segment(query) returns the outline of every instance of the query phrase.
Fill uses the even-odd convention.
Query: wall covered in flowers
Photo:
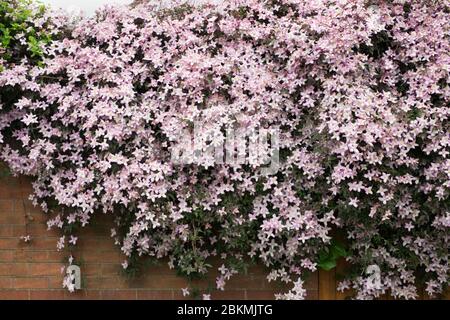
[[[61,233],[55,249],[62,250],[77,245],[79,231],[100,215],[109,215],[115,222],[110,234],[124,256],[123,271],[130,274],[145,272],[146,261],[164,259],[181,276],[197,280],[212,270],[211,259],[221,261],[216,268],[215,290],[224,290],[228,281],[255,263],[267,267],[267,281],[283,281],[288,289],[274,295],[280,299],[304,299],[306,277],[318,269],[334,269],[337,258],[345,258],[351,267],[338,287],[351,290],[357,299],[372,299],[387,294],[403,299],[415,299],[421,287],[433,298],[444,292],[449,281],[450,173],[449,77],[450,67],[450,5],[444,0],[331,1],[277,0],[225,1],[221,4],[196,6],[176,5],[160,8],[149,3],[131,7],[104,7],[92,18],[70,17],[26,0],[0,1],[0,158],[13,174],[34,176],[32,202],[45,212],[48,227]],[[262,170],[266,162],[251,157],[245,162],[219,163],[207,155],[189,152],[182,163],[172,160],[181,133],[194,133],[211,147],[223,144],[227,130],[250,131],[256,128],[279,132],[279,164],[275,171]],[[368,267],[377,267],[379,283],[373,283]],[[73,279],[69,274],[62,285],[73,292]],[[69,256],[67,264],[77,264],[77,256]]]

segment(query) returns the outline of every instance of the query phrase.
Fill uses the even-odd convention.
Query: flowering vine
[[[268,280],[281,280],[293,286],[289,292],[276,295],[281,299],[302,299],[306,294],[303,284],[305,276],[319,267],[333,267],[333,258],[346,255],[354,270],[340,285],[341,289],[352,288],[360,299],[376,298],[385,293],[408,299],[417,297],[418,279],[423,280],[427,292],[432,296],[445,290],[449,277],[448,255],[450,218],[449,203],[450,170],[449,89],[450,54],[449,5],[444,1],[367,1],[250,0],[198,7],[185,5],[160,10],[150,4],[130,8],[109,6],[69,27],[65,19],[50,15],[51,28],[68,33],[54,38],[43,50],[39,66],[24,58],[0,72],[1,116],[0,125],[1,158],[15,173],[35,176],[33,202],[49,214],[48,227],[61,229],[65,233],[58,242],[58,249],[77,242],[76,228],[86,226],[94,215],[109,214],[117,224],[111,235],[127,258],[122,267],[133,271],[143,257],[170,258],[170,266],[187,277],[200,277],[210,270],[209,258],[216,257],[223,261],[216,284],[220,291],[234,274],[244,271],[249,260],[269,267]],[[217,164],[208,157],[192,158],[187,164],[170,161],[180,133],[192,131],[194,123],[202,129],[196,133],[213,146],[223,142],[225,130],[280,129],[280,165],[275,172],[266,173],[261,162]],[[366,267],[374,264],[380,267],[382,283],[376,287],[367,285]],[[345,233],[348,247],[344,250],[332,240],[333,229]]]

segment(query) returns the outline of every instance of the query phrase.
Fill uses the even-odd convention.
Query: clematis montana
[[[339,286],[354,289],[357,298],[370,300],[388,292],[398,298],[417,298],[417,276],[422,273],[428,294],[442,293],[449,280],[449,195],[450,179],[449,136],[450,9],[447,1],[365,1],[249,0],[197,7],[184,5],[162,10],[148,4],[131,8],[105,6],[92,17],[73,24],[66,37],[54,40],[47,49],[42,68],[23,61],[0,73],[1,110],[0,129],[1,157],[15,173],[35,176],[33,201],[49,214],[49,227],[72,230],[57,243],[62,250],[66,239],[75,244],[74,226],[86,226],[95,215],[110,214],[117,226],[111,234],[127,258],[123,268],[132,270],[143,257],[169,258],[170,265],[186,276],[204,275],[211,267],[206,261],[213,257],[223,260],[216,287],[226,289],[226,281],[253,260],[269,267],[269,280],[281,280],[293,286],[289,292],[276,295],[281,299],[303,299],[306,273],[317,270],[318,254],[329,246],[335,229],[347,234],[348,258],[357,271]],[[275,172],[265,173],[260,163],[215,163],[203,156],[182,164],[170,160],[182,132],[193,132],[193,123],[200,124],[204,140],[209,131],[217,134],[211,143],[221,143],[220,133],[230,128],[239,130],[280,128],[280,165]],[[374,263],[381,268],[381,286],[368,286],[366,267]],[[17,92],[12,98],[5,92]]]

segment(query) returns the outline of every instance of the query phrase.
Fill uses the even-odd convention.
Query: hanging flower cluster
[[[355,271],[340,286],[353,289],[360,300],[389,293],[398,298],[416,298],[420,279],[431,296],[442,292],[449,281],[450,174],[449,135],[450,8],[446,1],[380,1],[232,0],[223,4],[194,7],[185,5],[158,10],[151,5],[140,5],[134,8],[104,7],[93,17],[78,22],[66,37],[54,40],[47,48],[41,68],[24,59],[0,73],[1,110],[0,133],[3,140],[0,157],[16,173],[35,176],[33,201],[49,214],[48,227],[60,228],[66,233],[57,244],[59,249],[76,242],[75,227],[86,226],[95,214],[111,214],[117,225],[111,234],[127,258],[123,265],[128,271],[137,268],[142,257],[167,258],[178,273],[191,277],[205,275],[211,268],[207,260],[215,256],[223,261],[216,284],[223,291],[226,281],[253,260],[270,268],[268,280],[280,280],[291,284],[293,289],[276,297],[297,300],[304,297],[303,279],[320,265],[334,264],[321,259],[337,249],[331,237],[337,229],[347,236],[346,254]],[[246,131],[262,129],[272,132],[276,127],[279,137],[279,164],[274,172],[263,170],[265,162],[251,157],[247,162],[217,163],[213,158],[188,152],[183,162],[172,161],[182,135],[190,132],[212,147],[223,144],[227,130]],[[373,285],[365,271],[371,264],[381,268],[380,283]],[[192,148],[188,138],[180,141],[185,151]]]

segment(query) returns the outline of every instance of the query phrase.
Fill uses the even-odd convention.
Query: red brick
[[[15,289],[47,289],[48,287],[48,279],[46,278],[15,278],[12,280],[12,284]]]
[[[0,263],[8,262],[12,262],[14,257],[14,251],[12,250],[0,250]]]
[[[96,238],[101,237],[106,241],[112,244],[113,244],[113,242],[110,237],[111,228],[114,228],[114,223],[113,225],[112,217],[108,216],[107,219],[101,218],[103,219],[95,219],[95,218],[90,222],[94,224],[91,224],[87,226],[83,229],[83,234],[87,237],[93,238],[98,237]]]
[[[0,198],[1,200],[8,199],[18,199],[22,198],[22,192],[19,186],[8,186],[4,184],[1,185],[0,186]],[[1,178],[2,180],[5,178]]]
[[[165,276],[167,275],[172,276],[175,274],[174,270],[169,268],[168,265],[168,260],[166,259],[162,259],[156,263],[158,264],[152,265],[146,269],[146,272],[148,272],[148,274],[156,274],[161,276]]]
[[[62,273],[59,277],[56,276],[48,277],[48,288],[51,289],[61,289],[64,276]]]
[[[8,289],[12,288],[12,279],[9,277],[0,277],[0,292],[3,289]]]
[[[115,276],[120,275],[121,270],[123,270],[120,264],[102,264],[101,266],[100,264],[101,270],[102,277],[103,276]]]
[[[47,225],[45,222],[34,221],[30,223],[28,223],[27,228],[27,233],[28,233],[34,236],[32,237],[47,237],[53,234],[50,232],[52,231],[48,230]]]
[[[211,293],[211,298],[215,300],[244,300],[245,298],[245,294],[246,294],[245,290],[226,290],[222,291],[215,291]]]
[[[19,178],[20,188],[22,193],[22,197],[26,199],[27,199],[29,195],[33,192],[33,188],[32,185],[33,179],[29,177],[24,176],[20,176]]]
[[[137,290],[137,299],[142,300],[171,300],[174,298],[174,294],[172,290]]]
[[[23,276],[27,275],[27,264],[21,264],[23,263],[18,264],[6,263],[0,263],[0,276]]]
[[[136,288],[159,289],[178,289],[187,287],[191,284],[189,282],[186,278],[175,276],[167,276],[161,277],[157,275],[149,275],[144,278],[139,278],[131,279],[129,283],[131,288]]]
[[[106,251],[110,250],[112,252],[116,252],[112,255],[117,256],[117,252],[118,247],[114,245],[113,239],[108,236],[104,236],[106,237],[93,237],[80,239],[78,246],[83,249],[84,248],[90,248],[90,249],[94,248],[98,251]]]
[[[284,289],[282,288],[286,288],[286,284],[280,281],[270,281],[270,282],[266,279],[262,280],[261,280],[263,284],[263,288],[267,291],[271,290],[274,291],[278,291]]]
[[[24,208],[31,214],[35,214],[40,215],[47,216],[42,210],[39,206],[34,206],[30,200],[25,199],[23,200]]]
[[[238,275],[231,277],[226,283],[225,289],[240,289],[244,288],[249,289],[262,289],[266,286],[267,280],[265,276],[257,276],[241,275]]]
[[[15,262],[48,262],[48,252],[46,251],[41,251],[21,250],[18,250],[14,251],[14,258],[13,258]],[[28,250],[31,247],[27,247]],[[61,260],[60,258],[59,261]]]
[[[38,233],[42,234],[44,230],[48,232],[46,233],[49,234],[49,232],[51,232],[57,236],[57,232],[55,232],[55,229],[48,231],[47,228],[46,224],[49,219],[51,216],[40,211],[36,212],[36,209],[31,210],[27,208],[23,215],[26,219],[25,221],[28,223],[33,223],[45,225],[45,229],[41,229],[43,230]]]
[[[46,261],[49,262],[62,262],[63,260],[66,261],[66,256],[64,252],[59,252],[55,250],[48,250],[50,251],[46,251],[48,257]]]
[[[33,237],[31,242],[30,245],[32,249],[37,250],[35,249],[42,250],[49,250],[56,251],[57,249],[57,242],[59,238],[55,237]]]
[[[14,249],[18,247],[19,243],[19,238],[0,238],[0,250],[3,249]]]
[[[24,300],[29,299],[29,291],[27,290],[16,290],[12,289],[14,290],[0,290],[0,300]]]
[[[60,289],[58,290],[30,290],[30,299],[33,300],[63,300],[65,297],[65,289]]]
[[[84,290],[85,294],[85,298],[91,300],[100,300],[102,299],[101,292],[100,290]]]
[[[278,291],[263,290],[265,291],[253,290],[246,290],[246,299],[251,300],[274,300],[275,298],[275,296],[274,296],[277,292]]]
[[[137,299],[137,294],[136,290],[105,290],[101,292],[102,299],[109,300],[133,300]]]
[[[7,214],[10,214],[14,212],[14,201],[8,198],[4,198],[0,196],[0,216]],[[9,200],[6,200],[7,199]]]
[[[117,263],[122,262],[124,258],[120,253],[118,248],[114,248],[114,251],[95,251],[91,249],[87,249],[80,252],[80,248],[76,248],[75,256],[83,260],[84,262],[95,263],[101,262],[102,263]]]
[[[48,277],[48,288],[51,289],[60,289],[62,286],[64,276],[65,275],[61,274],[58,276],[54,276]]]
[[[86,290],[77,290],[73,292],[66,291],[64,294],[64,299],[67,300],[83,300],[87,299],[87,297]],[[100,298],[100,294],[98,294],[99,299]]]
[[[263,276],[267,275],[267,269],[264,267],[259,265],[255,265],[253,264],[248,267],[248,274],[251,275],[258,275]]]
[[[52,263],[30,263],[29,266],[29,275],[36,276],[46,276],[57,275],[61,273],[61,268],[64,264]]]
[[[8,225],[19,224],[24,224],[25,222],[25,217],[24,215],[19,213],[13,212],[0,211],[0,224]]]
[[[100,277],[102,276],[102,264],[98,263],[82,263],[80,267],[82,276],[86,276],[93,277],[95,276]],[[119,275],[116,272],[115,276]]]
[[[90,277],[86,278],[86,287],[93,289],[125,289],[129,287],[128,283],[124,277],[120,277],[116,276],[118,277]]]
[[[14,235],[13,226],[15,225],[9,225],[3,224],[5,225],[0,224],[0,237],[13,237]],[[2,214],[1,212],[0,215]]]

